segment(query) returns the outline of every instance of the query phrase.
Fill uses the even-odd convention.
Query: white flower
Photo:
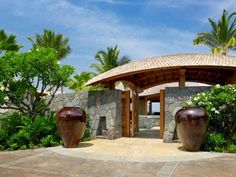
[[[219,106],[219,109],[222,110],[226,108],[226,105],[224,104],[221,106]]]
[[[217,114],[219,114],[221,113],[217,110],[215,110],[216,115]]]
[[[194,101],[198,101],[199,99],[199,97],[194,97]]]
[[[8,97],[4,97],[4,101],[7,102],[9,101],[9,98]]]
[[[223,121],[222,123],[222,127],[224,127],[225,123]]]
[[[220,85],[218,84],[214,86],[217,88],[220,88]]]
[[[192,100],[191,102],[190,100],[186,102],[188,104],[186,105],[190,105],[188,106],[192,105]]]
[[[212,108],[211,111],[213,112],[217,109],[214,108]]]
[[[198,105],[203,105],[203,102],[199,102]]]

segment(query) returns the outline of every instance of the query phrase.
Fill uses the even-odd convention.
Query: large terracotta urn
[[[86,124],[86,115],[85,111],[78,107],[63,107],[57,114],[57,122],[64,145],[65,148],[73,148],[78,147],[79,144],[83,136],[85,130]]]
[[[178,136],[184,148],[188,151],[199,151],[201,146],[203,143],[206,135],[208,124],[208,116],[204,108],[198,107],[188,107],[190,108],[185,108],[181,109],[177,112],[175,116],[176,122],[176,128]]]

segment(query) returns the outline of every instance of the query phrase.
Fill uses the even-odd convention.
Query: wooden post
[[[130,137],[130,91],[122,91],[122,136],[126,137]]]
[[[135,127],[135,131],[139,132],[139,95],[137,91],[136,92],[136,116],[135,119],[136,117],[135,125],[136,123]]]
[[[185,74],[186,70],[184,69],[180,69],[179,72],[179,87],[185,87]]]
[[[150,99],[149,104],[149,113],[151,116],[152,112],[152,101]]]
[[[160,138],[162,139],[164,134],[165,124],[165,90],[160,90]]]
[[[131,127],[131,137],[134,137],[135,135],[135,110],[136,112],[135,105],[135,101],[136,103],[135,98],[135,92],[136,91],[132,90],[132,112]]]
[[[147,115],[147,99],[145,97],[144,102],[144,115]]]

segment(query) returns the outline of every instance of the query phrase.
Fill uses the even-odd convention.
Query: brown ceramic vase
[[[85,130],[86,122],[86,115],[85,111],[78,107],[63,107],[57,114],[57,121],[58,127],[60,131],[61,137],[63,141],[65,149],[66,148],[73,148],[78,147],[79,144],[83,136]]]
[[[178,111],[175,116],[176,122],[176,128],[178,136],[184,148],[188,151],[199,151],[201,146],[203,143],[206,135],[208,124],[208,116],[204,109],[205,108],[195,107],[192,107],[188,108],[184,108]]]

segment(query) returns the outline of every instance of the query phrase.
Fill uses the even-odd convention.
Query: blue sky
[[[75,66],[78,72],[89,70],[92,71],[90,64],[94,62],[94,55],[98,50],[117,45],[121,52],[121,55],[128,55],[132,60],[136,60],[153,56],[182,53],[209,53],[209,48],[202,46],[193,46],[192,41],[197,32],[206,31],[210,30],[207,18],[218,19],[222,13],[223,8],[231,12],[236,9],[236,0],[29,0],[0,0],[0,9],[1,13],[0,20],[0,28],[4,29],[7,33],[12,33],[17,35],[17,39],[19,43],[25,46],[21,51],[27,51],[31,48],[31,44],[27,39],[28,36],[34,36],[35,33],[42,33],[44,28],[53,29],[55,32],[62,33],[71,40],[72,53],[67,58],[62,61],[62,64],[69,64]]]

